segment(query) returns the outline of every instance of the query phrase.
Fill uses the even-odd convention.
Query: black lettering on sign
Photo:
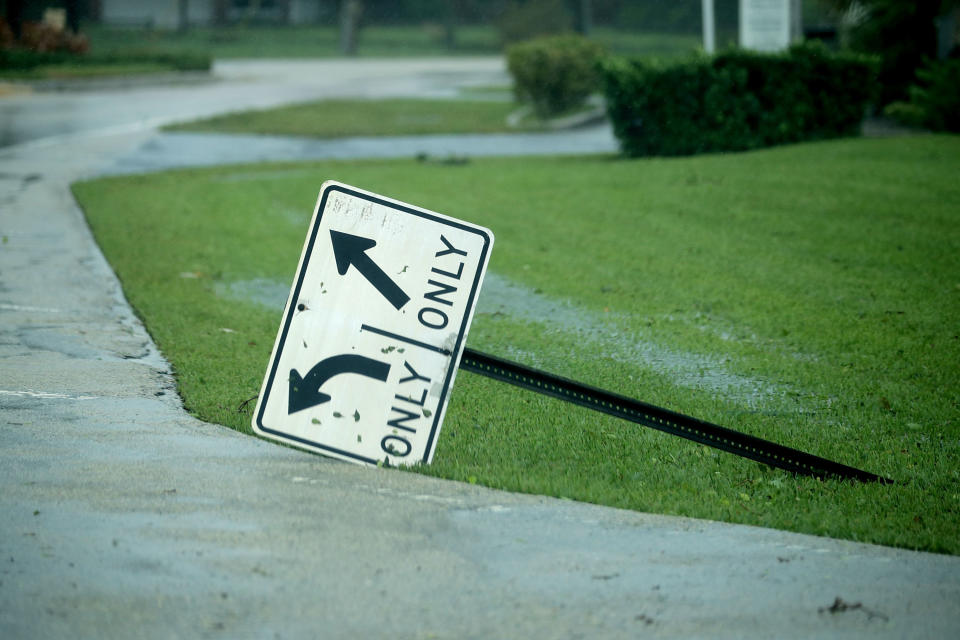
[[[440,288],[434,291],[428,291],[424,296],[424,298],[442,304],[449,306],[453,306],[453,302],[442,298],[442,296],[452,292],[455,293],[457,289],[455,286],[439,282],[431,279],[432,280],[428,280],[428,285],[432,285]]]
[[[441,310],[430,307],[424,307],[418,314],[418,318],[422,325],[434,329],[441,329],[445,328],[449,321],[448,316]]]
[[[388,421],[387,426],[403,430],[412,433],[416,433],[416,429],[411,427],[405,426],[403,423],[418,419],[421,414],[414,412],[410,412],[405,409],[394,406],[390,408],[392,412],[396,412],[402,414],[401,416]]]
[[[440,275],[448,277],[457,280],[459,280],[462,274],[464,263],[460,262],[456,273],[445,271],[435,267],[431,269],[431,271]]]
[[[421,380],[428,384],[430,383],[430,379],[419,374],[416,371],[407,361],[404,361],[404,366],[411,375],[405,378],[401,378],[399,381],[400,384],[415,380]]]
[[[412,446],[410,442],[402,436],[396,435],[387,435],[381,441],[381,448],[385,453],[399,457],[405,457],[411,452]]]
[[[454,302],[451,298],[456,295],[459,281],[463,273],[465,262],[458,260],[454,269],[449,260],[445,260],[443,265],[434,266],[430,272],[455,282],[444,282],[430,277],[427,282],[428,288],[432,287],[423,296],[425,300],[450,307],[454,306]],[[449,322],[449,317],[446,312],[439,308],[432,306],[423,306],[418,313],[418,320],[425,327],[438,330],[445,329]],[[446,237],[441,234],[440,240],[444,247],[435,253],[436,259],[451,255],[467,257],[467,252],[456,248]]]
[[[448,255],[452,253],[466,257],[467,256],[467,252],[461,250],[455,249],[451,243],[441,234],[441,241],[446,247],[446,249],[440,251],[435,254],[435,257],[442,257]]]
[[[417,400],[412,397],[404,396],[399,395],[401,394],[395,394],[395,399],[401,400],[418,406],[423,407],[424,406],[427,394],[427,388],[422,390],[421,398]]]
[[[397,433],[397,429],[413,434],[417,434],[416,421],[430,413],[422,409],[426,402],[431,379],[419,373],[409,362],[405,360],[404,367],[409,375],[400,378],[399,384],[418,383],[418,387],[422,385],[418,399],[414,392],[406,396],[399,393],[395,394],[395,399],[414,405],[420,410],[411,411],[400,406],[392,406],[386,427],[395,433],[385,436],[381,441],[381,448],[385,453],[398,457],[405,457],[412,451],[412,444],[402,435]]]

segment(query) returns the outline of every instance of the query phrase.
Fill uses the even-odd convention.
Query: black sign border
[[[481,236],[483,240],[481,255],[470,293],[444,382],[438,405],[439,409],[432,424],[423,457],[419,462],[427,464],[435,447],[442,420],[446,413],[447,395],[452,387],[452,379],[459,365],[469,322],[472,317],[474,305],[478,297],[480,283],[492,241],[491,236],[485,230],[454,220],[441,217],[434,213],[369,193],[358,191],[342,184],[337,183],[327,186],[323,191],[313,226],[310,233],[302,264],[296,278],[296,283],[288,302],[283,324],[266,382],[256,418],[256,427],[263,433],[285,442],[296,443],[318,450],[324,451],[376,466],[380,460],[366,457],[267,427],[262,421],[274,383],[288,333],[296,307],[294,302],[299,299],[302,286],[324,213],[329,195],[335,191],[454,228]]]

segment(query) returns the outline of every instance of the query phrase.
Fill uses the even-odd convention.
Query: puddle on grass
[[[296,228],[301,228],[306,229],[309,222],[310,222],[312,211],[306,211],[290,208],[285,208],[279,212],[279,217],[292,226]]]
[[[652,338],[632,329],[625,331],[617,317],[579,308],[567,301],[554,299],[512,282],[503,276],[488,271],[476,313],[504,313],[515,319],[543,324],[550,328],[577,336],[594,355],[637,364],[641,367],[672,380],[675,384],[689,388],[704,389],[753,408],[763,404],[773,397],[783,397],[785,390],[769,383],[738,375],[728,371],[721,360],[709,356],[675,350],[656,343]]]
[[[267,278],[257,278],[257,279],[226,282],[219,281],[215,283],[215,292],[218,296],[242,302],[252,303],[281,312],[286,302],[290,289],[290,284]]]
[[[477,314],[503,313],[516,320],[540,324],[551,330],[576,336],[583,346],[582,356],[606,357],[632,363],[664,377],[683,387],[705,390],[754,409],[785,397],[789,390],[781,386],[731,373],[719,358],[672,349],[656,343],[652,337],[634,329],[624,330],[620,318],[580,308],[569,302],[545,296],[493,272],[487,272],[478,305]],[[260,305],[281,312],[291,285],[274,280],[260,278],[218,284],[216,290],[219,296]],[[512,357],[520,357],[536,366],[536,354],[521,353],[507,344],[504,349]]]

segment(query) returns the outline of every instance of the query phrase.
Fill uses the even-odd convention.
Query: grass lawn
[[[217,58],[329,57],[339,56],[339,34],[336,26],[303,26],[287,27],[235,25],[221,28],[194,27],[184,34],[171,30],[110,28],[98,25],[87,25],[84,30],[90,37],[92,50],[99,52],[120,52],[147,48],[168,51],[203,51]],[[369,57],[457,55],[495,55],[501,53],[502,47],[497,30],[493,26],[477,25],[459,27],[456,37],[456,47],[452,50],[445,48],[442,30],[439,25],[424,24],[413,26],[367,26],[361,31],[357,55]],[[593,37],[613,53],[665,57],[688,54],[700,45],[699,35],[652,34],[601,28],[594,29]]]
[[[326,179],[336,179],[490,227],[498,237],[468,345],[896,479],[893,487],[802,478],[464,372],[458,377],[433,465],[418,472],[511,490],[538,493],[647,511],[745,523],[954,554],[960,553],[960,186],[960,137],[928,137],[834,141],[746,153],[687,158],[630,160],[612,157],[480,159],[456,167],[409,160],[241,166],[102,179],[74,186],[98,241],[123,282],[125,293],[172,364],[187,408],[201,418],[249,432],[251,405],[242,403],[258,393],[319,185]]]
[[[490,133],[518,130],[507,126],[507,116],[517,108],[515,103],[491,100],[447,100],[391,99],[375,100],[344,99],[310,102],[269,109],[239,112],[170,126],[166,130],[303,136],[323,138],[350,136],[409,135],[463,133]],[[526,129],[538,129],[537,123],[527,123]]]

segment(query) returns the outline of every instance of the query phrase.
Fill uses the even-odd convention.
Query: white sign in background
[[[485,228],[335,182],[326,182],[322,187],[253,418],[255,433],[336,458],[370,465],[429,463],[432,458],[493,243],[493,234]]]
[[[742,47],[759,51],[775,52],[786,49],[790,43],[791,0],[740,0],[739,11],[739,21],[740,43]]]

